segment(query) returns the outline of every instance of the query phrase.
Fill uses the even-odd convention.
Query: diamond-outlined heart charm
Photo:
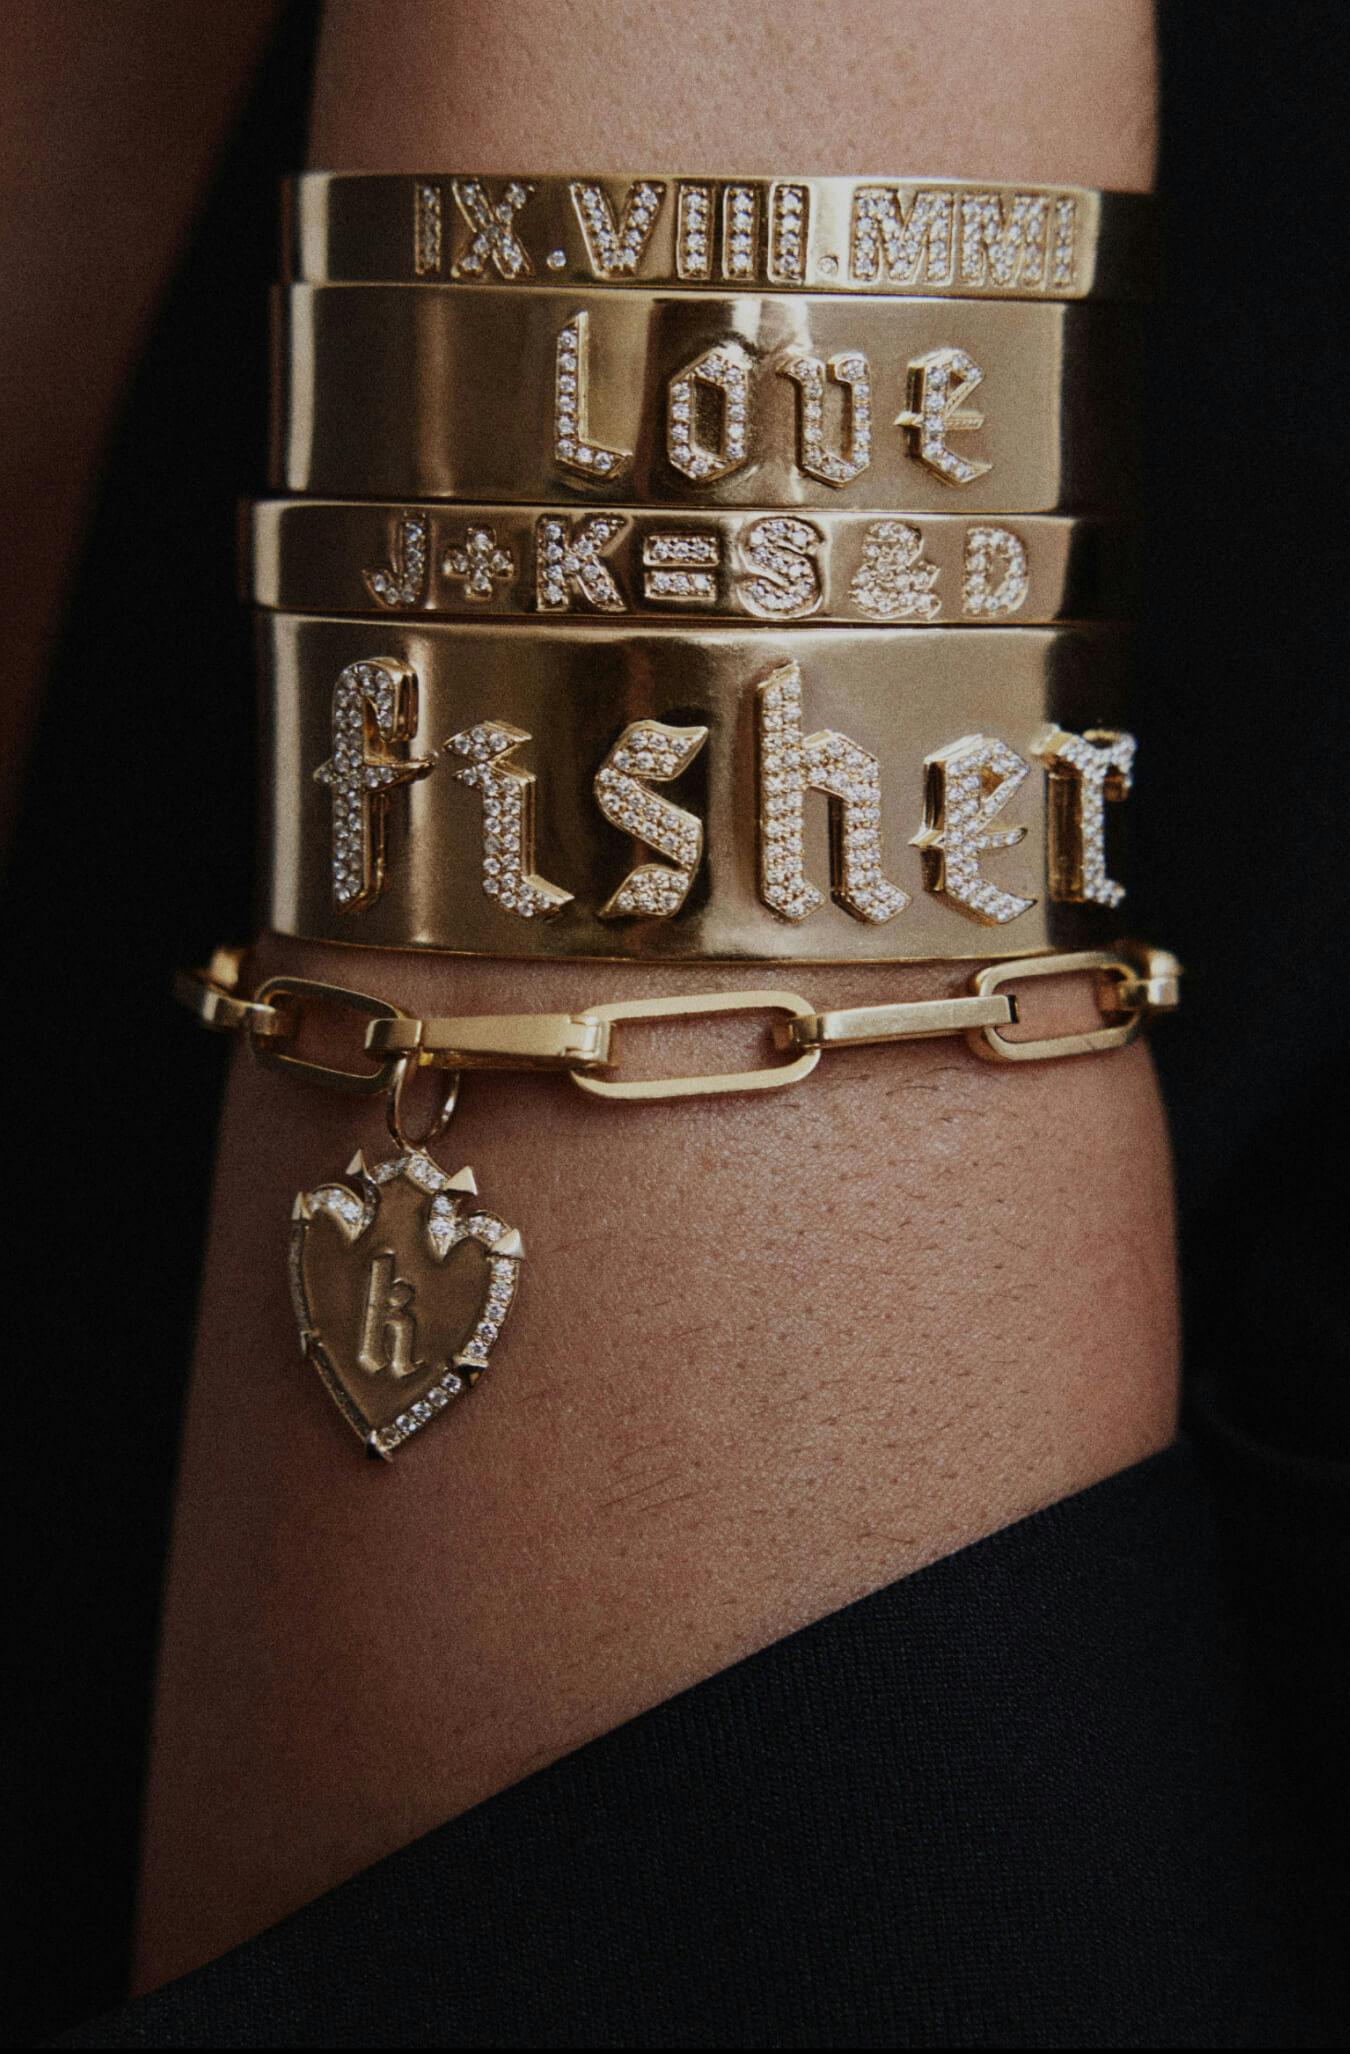
[[[418,1147],[371,1166],[358,1151],[342,1179],[327,1180],[294,1200],[290,1264],[291,1291],[304,1354],[314,1365],[339,1409],[371,1454],[389,1460],[396,1448],[442,1412],[481,1376],[515,1298],[524,1248],[519,1233],[479,1204],[472,1169],[449,1175]]]

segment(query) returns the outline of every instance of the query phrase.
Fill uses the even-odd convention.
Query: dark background
[[[224,1059],[167,1000],[171,969],[250,929],[254,711],[249,628],[234,587],[234,504],[264,477],[267,287],[276,270],[276,178],[300,163],[316,8],[306,0],[288,11],[126,399],[50,684],[0,914],[13,1010],[2,1125],[13,1232],[7,1310],[14,1616],[5,1711],[7,1912],[18,1977],[0,2029],[19,2041],[42,2036],[114,1999],[124,1976],[160,1577]],[[1329,8],[1231,3],[1161,9],[1168,283],[1152,327],[1145,427],[1150,575],[1141,682],[1132,897],[1135,927],[1177,949],[1189,969],[1184,1013],[1155,1037],[1178,1157],[1191,1363],[1197,1378],[1241,1375],[1235,1416],[1293,1449],[1347,1445],[1345,1377],[1310,1379],[1307,1360],[1345,1367],[1344,1321],[1334,1295],[1303,1288],[1335,1259],[1336,1135],[1332,1093],[1346,1001],[1340,988],[1346,719],[1335,622],[1341,547],[1328,489],[1343,400],[1327,301],[1342,234],[1331,200],[1331,133],[1341,125]]]

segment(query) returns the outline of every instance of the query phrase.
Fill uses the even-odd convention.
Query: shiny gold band
[[[1036,516],[993,521],[938,514],[918,520],[827,510],[805,516],[760,510],[680,516],[569,507],[455,507],[354,501],[266,500],[253,504],[243,530],[245,594],[261,606],[288,612],[466,618],[537,616],[565,624],[593,614],[650,620],[795,619],[862,625],[954,621],[969,625],[1128,617],[1134,610],[1134,556],[1125,524]]]
[[[1128,511],[1137,496],[1131,430],[1141,360],[1137,317],[1118,306],[828,297],[479,290],[330,285],[281,291],[273,482],[285,491],[317,495],[525,504],[563,500],[678,507],[838,507],[946,513]]]
[[[477,283],[827,291],[1061,299],[1142,297],[1151,289],[1155,266],[1152,204],[1138,194],[894,177],[739,179],[683,175],[543,177],[444,173],[411,176],[310,173],[291,181],[285,193],[288,274],[304,282]]]
[[[269,925],[283,932],[342,942],[504,956],[859,961],[998,958],[1102,944],[1117,928],[1117,823],[1130,782],[1134,742],[1121,729],[1126,687],[1124,637],[1112,629],[624,629],[586,622],[561,635],[538,623],[450,626],[270,616],[260,622],[271,754]]]

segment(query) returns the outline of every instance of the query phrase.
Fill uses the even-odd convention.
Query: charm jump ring
[[[403,1121],[403,1094],[409,1078],[418,1067],[416,1055],[408,1054],[400,1057],[394,1066],[386,1099],[386,1120],[391,1135],[401,1148],[411,1153],[424,1150],[447,1130],[456,1108],[461,1072],[450,1072],[443,1098],[424,1133],[414,1138],[409,1135]]]

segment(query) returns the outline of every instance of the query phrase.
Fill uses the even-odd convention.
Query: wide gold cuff
[[[315,495],[526,504],[565,500],[675,507],[838,507],[951,513],[1128,511],[1138,491],[1132,429],[1141,358],[1138,318],[1129,308],[1089,304],[634,292],[333,286],[295,286],[278,292],[273,481],[283,491]]]
[[[1131,779],[1135,743],[1123,730],[1126,638],[1116,629],[624,629],[584,622],[559,635],[540,625],[421,625],[270,615],[260,621],[271,784],[268,922],[282,932],[341,942],[503,956],[689,960],[868,961],[998,958],[1104,945],[1120,928],[1118,820]]]
[[[289,182],[284,200],[288,274],[305,282],[479,283],[742,288],[968,296],[1132,299],[1149,293],[1156,269],[1152,202],[1138,194],[895,177],[745,179],[663,174],[619,177],[455,174],[392,175],[308,173]]]
[[[257,605],[286,612],[466,618],[537,616],[564,624],[591,616],[673,622],[740,618],[869,624],[1029,624],[1130,616],[1136,603],[1135,553],[1123,523],[1035,516],[980,520],[938,514],[914,520],[870,513],[814,511],[808,516],[763,510],[678,516],[615,508],[456,506],[273,499],[251,504],[242,531],[244,592]]]

